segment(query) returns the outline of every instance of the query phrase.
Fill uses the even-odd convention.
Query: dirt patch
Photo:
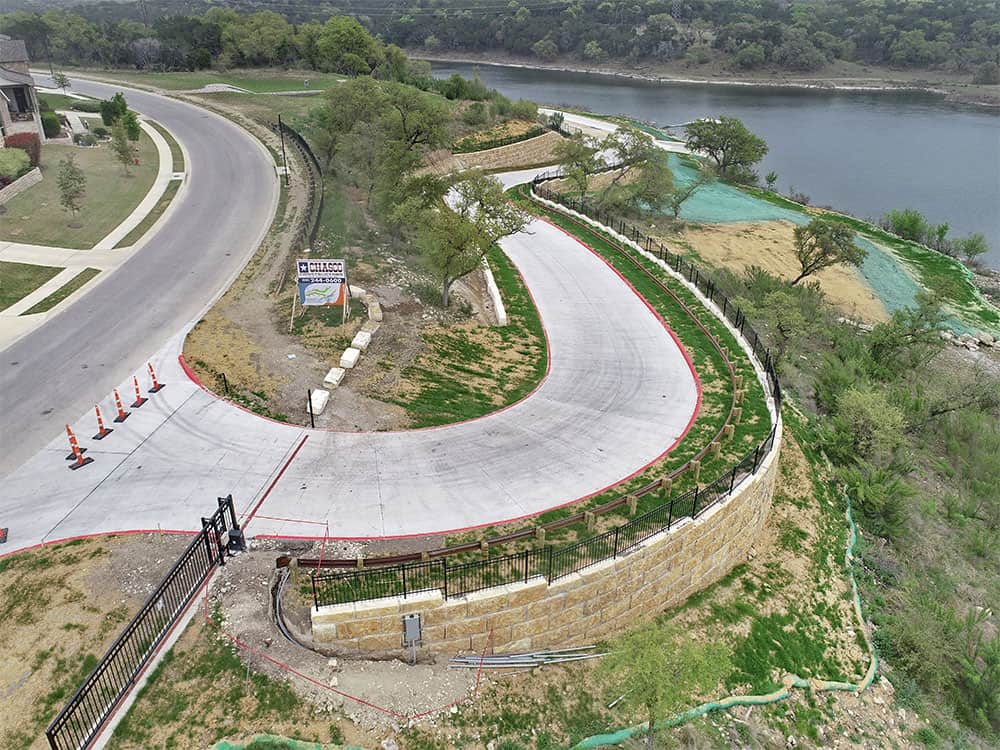
[[[794,224],[782,221],[760,223],[735,223],[686,229],[682,237],[707,262],[739,271],[754,265],[787,280],[795,278],[800,270],[794,251],[793,236]],[[830,302],[848,317],[870,323],[889,320],[889,314],[875,293],[865,282],[857,270],[847,265],[823,270],[808,279],[817,281]]]
[[[0,693],[5,709],[0,715],[0,746],[7,748],[48,748],[42,732],[69,698],[190,541],[189,535],[119,535],[81,540],[14,555],[0,560],[0,648],[5,656],[0,662]]]

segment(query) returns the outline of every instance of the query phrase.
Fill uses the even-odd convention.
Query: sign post
[[[345,323],[349,312],[350,289],[347,282],[346,263],[344,259],[298,259],[297,264],[297,278],[299,302],[301,306],[341,306],[343,310],[343,320]]]

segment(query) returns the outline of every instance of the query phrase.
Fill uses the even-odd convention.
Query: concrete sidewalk
[[[697,407],[700,390],[684,353],[638,295],[599,257],[551,224],[535,220],[527,232],[503,240],[501,245],[518,267],[534,297],[550,341],[551,374],[534,394],[512,407],[477,420],[434,429],[389,433],[327,432],[276,423],[251,414],[202,390],[185,376],[177,360],[183,332],[162,349],[153,362],[166,388],[138,409],[103,442],[91,440],[97,425],[91,410],[76,421],[73,428],[95,462],[76,471],[67,470],[68,445],[59,424],[52,424],[53,443],[9,476],[0,489],[0,525],[11,528],[6,552],[33,544],[83,534],[131,529],[194,529],[217,497],[232,493],[243,515],[264,501],[249,530],[254,535],[314,536],[325,522],[334,537],[372,537],[430,533],[509,520],[570,502],[616,483],[660,457],[686,432]],[[114,414],[110,394],[100,401],[106,421]],[[130,380],[122,384],[122,400],[134,400]],[[149,376],[139,373],[144,392]]]

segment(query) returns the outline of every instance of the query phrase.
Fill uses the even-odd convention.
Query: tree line
[[[33,59],[76,64],[127,65],[143,68],[196,69],[216,64],[231,66],[290,65],[349,73],[363,73],[378,64],[376,49],[356,46],[360,38],[345,18],[330,26],[330,15],[351,16],[382,42],[432,52],[500,52],[545,60],[568,58],[597,63],[612,59],[629,63],[683,61],[694,67],[715,60],[734,70],[769,69],[810,72],[840,60],[883,66],[969,73],[979,83],[1000,83],[1000,10],[994,0],[841,0],[818,3],[789,3],[778,0],[557,0],[515,0],[503,7],[458,1],[391,3],[381,0],[347,0],[336,5],[290,0],[280,3],[240,3],[238,8],[261,8],[251,14],[196,1],[184,6],[206,12],[182,14],[168,0],[152,0],[141,7],[135,3],[102,3],[36,13],[22,11],[0,16],[0,32],[26,40]]]

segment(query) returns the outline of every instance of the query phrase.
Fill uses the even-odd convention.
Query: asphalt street
[[[165,224],[145,245],[74,304],[0,353],[0,477],[8,474],[59,434],[65,423],[73,421],[143,364],[184,326],[196,318],[244,265],[267,229],[277,198],[278,187],[271,155],[246,132],[221,117],[182,102],[134,90],[73,79],[73,91],[103,97],[124,89],[130,107],[166,126],[186,149],[188,184],[175,200]]]

